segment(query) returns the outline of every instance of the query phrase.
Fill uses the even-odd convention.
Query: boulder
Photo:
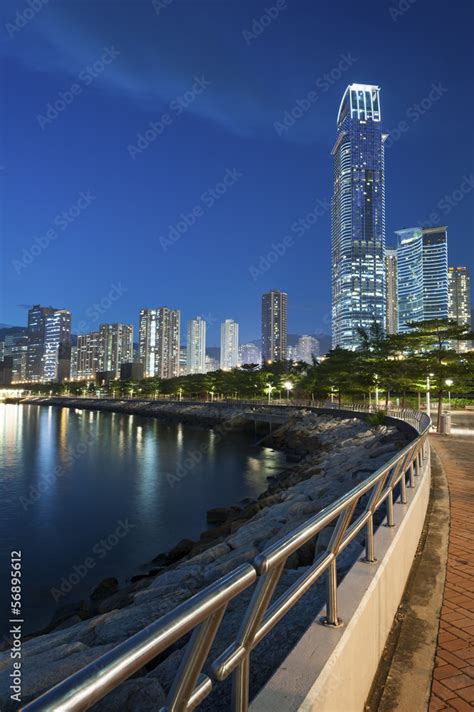
[[[177,543],[168,553],[166,557],[166,564],[171,564],[176,562],[186,556],[190,553],[195,543],[192,539],[184,538]]]
[[[91,600],[99,600],[116,592],[118,588],[119,583],[117,578],[113,577],[107,577],[100,582],[92,591],[90,595]]]

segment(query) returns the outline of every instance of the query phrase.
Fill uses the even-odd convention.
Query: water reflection
[[[56,605],[49,591],[91,553],[95,544],[113,531],[119,519],[131,521],[135,526],[128,536],[93,568],[59,604],[65,604],[87,597],[93,586],[106,576],[117,576],[123,580],[137,572],[141,566],[185,537],[197,538],[206,527],[207,508],[232,504],[247,497],[255,497],[266,488],[266,479],[283,460],[282,455],[265,448],[253,447],[253,434],[216,432],[191,426],[117,414],[2,404],[0,408],[0,421],[3,433],[0,445],[0,536],[2,556],[7,557],[10,549],[21,548],[24,552],[25,580],[25,611],[30,631],[46,623]],[[0,586],[7,586],[8,565],[0,566]]]

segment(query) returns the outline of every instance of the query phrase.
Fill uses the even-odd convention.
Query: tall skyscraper
[[[302,335],[298,340],[296,348],[296,355],[297,359],[311,365],[313,362],[313,357],[318,358],[320,351],[319,341],[315,338],[309,335]]]
[[[140,310],[139,331],[139,358],[144,367],[145,378],[157,376],[163,379],[179,376],[180,337],[180,311],[170,309],[166,307],[151,309],[144,309]]]
[[[471,312],[470,277],[470,273],[468,267],[448,267],[448,318],[460,325],[472,325]],[[453,347],[460,352],[464,352],[472,348],[472,342],[456,342]]]
[[[398,238],[397,249],[397,281],[398,303],[398,332],[405,333],[410,330],[408,322],[412,321],[416,322],[434,319],[448,319],[447,235],[446,226],[437,228],[408,228],[396,232]]]
[[[221,324],[220,353],[220,368],[223,370],[228,370],[238,366],[239,356],[239,324],[232,320],[227,320]]]
[[[27,381],[34,382],[61,381],[69,377],[70,372],[71,328],[71,313],[67,310],[35,305],[28,311],[28,339],[26,365]]]
[[[287,357],[287,293],[277,290],[272,290],[262,295],[262,357],[263,361],[270,361],[285,360]]]
[[[116,322],[115,324],[101,324],[99,328],[100,340],[100,371],[109,372],[113,372],[116,379],[120,378],[120,368],[122,363],[128,363],[133,361],[133,326]]]
[[[80,380],[89,380],[94,379],[96,374],[100,369],[100,332],[90,332],[77,337],[76,357],[76,377]]]
[[[357,347],[359,341],[357,327],[369,329],[375,321],[385,330],[386,321],[384,252],[385,247],[384,143],[386,136],[381,130],[380,87],[371,85],[353,84],[347,87],[341,102],[337,119],[337,138],[333,149],[334,183],[332,203],[332,344],[351,349]]]
[[[206,373],[206,323],[199,315],[196,318],[188,321],[187,346],[187,374]]]
[[[385,256],[386,282],[386,329],[388,334],[396,334],[398,330],[398,315],[397,292],[397,249],[385,249]]]
[[[34,305],[28,312],[28,324],[27,333],[28,337],[27,360],[27,364],[26,368],[27,374],[27,380],[30,382],[40,382],[43,378],[43,360],[45,326],[46,316],[54,312],[53,307],[42,307],[39,305]]]
[[[471,325],[471,302],[470,289],[471,285],[470,276],[470,270],[466,267],[448,267],[448,305],[449,319],[456,321],[459,325],[466,324]]]
[[[424,319],[448,319],[448,261],[447,230],[446,226],[423,228],[423,287],[424,309]]]

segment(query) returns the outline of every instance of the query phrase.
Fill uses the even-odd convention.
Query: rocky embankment
[[[209,511],[209,522],[217,525],[203,534],[199,542],[183,540],[170,552],[157,557],[149,575],[131,584],[127,589],[99,599],[97,614],[83,621],[76,613],[60,623],[57,629],[24,642],[22,678],[24,703],[95,659],[242,563],[252,561],[258,553],[332,502],[382,465],[407,442],[407,437],[392,426],[371,427],[361,419],[339,419],[306,411],[294,411],[288,421],[277,428],[272,437],[272,446],[284,449],[295,464],[270,481],[268,490],[255,501],[246,501],[237,506]],[[93,707],[96,712],[157,709],[163,703],[183,653],[184,639]],[[252,656],[252,694],[261,686],[281,662],[323,604],[323,588],[320,581],[258,646]],[[276,593],[282,592],[298,578],[328,542],[332,530],[327,529],[289,558]],[[230,603],[210,657],[214,657],[234,638],[252,592],[248,591]],[[197,417],[196,409],[201,409],[199,417],[220,422],[243,418],[243,406],[231,406],[235,412],[223,409],[217,420],[215,408],[204,405],[167,404],[180,419]],[[9,700],[11,661],[8,651],[0,655],[0,700],[2,709],[11,710],[19,708]],[[229,708],[229,681],[218,687],[199,709],[215,711]],[[361,546],[360,536],[340,556],[338,568],[342,573],[350,567]],[[85,407],[82,400],[70,407]],[[136,405],[126,403],[127,411]],[[147,415],[145,405],[139,413]],[[185,415],[181,408],[191,408]]]

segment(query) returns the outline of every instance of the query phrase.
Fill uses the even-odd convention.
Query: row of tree
[[[246,365],[232,370],[182,376],[170,379],[149,378],[139,382],[115,381],[99,388],[96,384],[75,382],[27,387],[36,392],[46,392],[79,394],[98,393],[119,396],[162,397],[215,399],[219,398],[268,399],[287,397],[313,399],[330,398],[340,403],[370,399],[386,406],[391,398],[398,397],[403,406],[409,396],[432,392],[438,401],[438,418],[441,414],[442,402],[448,391],[467,397],[474,396],[474,351],[463,351],[459,345],[474,341],[470,327],[443,320],[412,323],[410,333],[385,336],[375,324],[370,331],[359,329],[360,348],[354,351],[336,347],[320,360],[313,360],[312,364],[290,361]]]

